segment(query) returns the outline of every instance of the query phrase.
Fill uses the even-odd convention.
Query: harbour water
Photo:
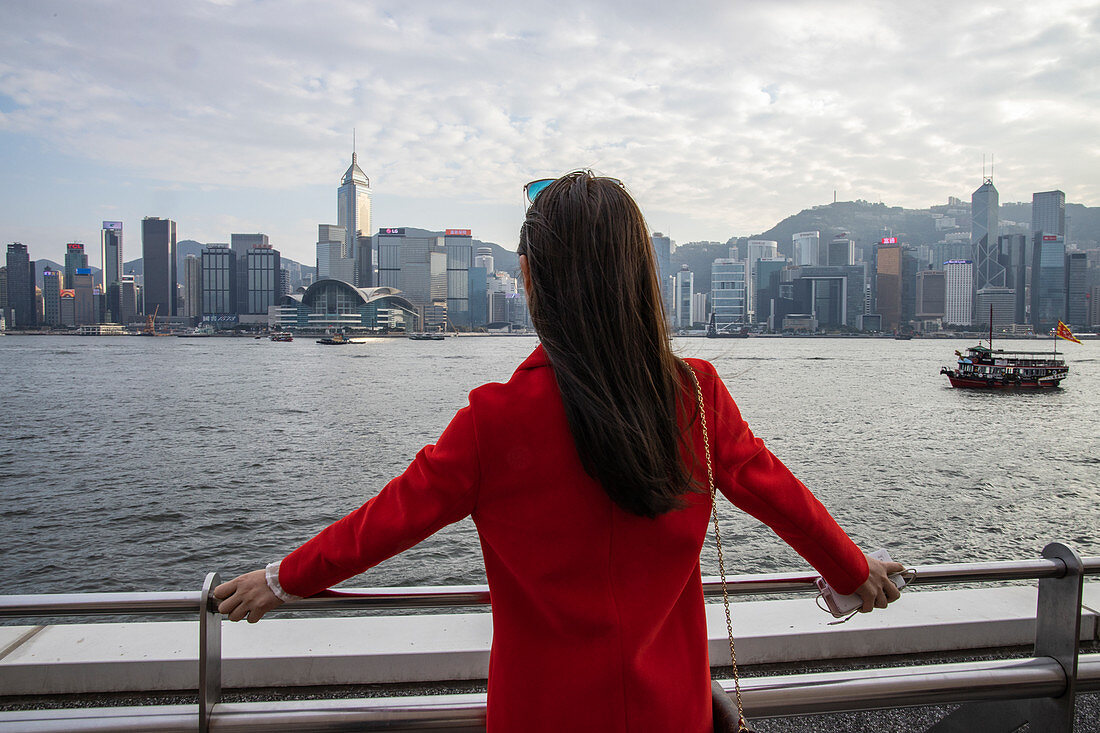
[[[533,338],[453,338],[441,343],[383,339],[338,348],[316,345],[312,338],[281,344],[266,340],[91,337],[0,337],[0,556],[4,563],[0,594],[64,592],[195,589],[210,569],[229,577],[281,557],[321,528],[369,498],[439,434],[471,389],[484,382],[505,380],[536,343]],[[1086,554],[1100,554],[1100,342],[1061,345],[1072,371],[1061,390],[1038,393],[985,393],[951,389],[938,372],[968,340],[758,339],[676,341],[680,354],[713,360],[753,430],[819,497],[864,548],[887,547],[893,556],[913,564],[1036,556],[1043,544],[1058,538]],[[484,582],[476,531],[468,518],[392,560],[348,582],[352,586],[437,585]],[[805,569],[805,564],[762,525],[727,504],[721,511],[734,572]],[[1029,350],[1052,348],[1051,342],[1005,342]],[[717,571],[710,551],[704,555],[704,573]]]

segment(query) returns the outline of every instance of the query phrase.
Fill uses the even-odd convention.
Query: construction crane
[[[145,335],[154,336],[156,335],[155,326],[155,319],[159,311],[159,303],[155,309],[154,314],[147,316],[146,324],[142,332]]]

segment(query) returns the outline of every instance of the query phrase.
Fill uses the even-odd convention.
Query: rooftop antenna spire
[[[353,127],[353,163],[356,162],[356,146],[355,127]]]
[[[990,181],[992,182],[993,177],[994,163],[995,158],[994,154],[991,154],[990,171]]]

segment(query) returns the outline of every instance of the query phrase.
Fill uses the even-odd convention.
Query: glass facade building
[[[8,313],[12,320],[7,324],[8,328],[32,329],[38,326],[35,267],[34,262],[30,259],[27,247],[21,243],[15,242],[8,244],[6,256],[7,280],[7,303]]]
[[[209,245],[201,251],[201,266],[202,300],[201,313],[204,319],[226,316],[236,313],[235,285],[237,277],[237,257],[229,247],[224,245]]]
[[[108,292],[111,284],[119,282],[122,274],[123,262],[123,223],[115,221],[103,221],[101,231],[101,257],[102,269],[100,283],[103,287],[103,292]]]
[[[444,241],[446,257],[446,310],[451,326],[456,329],[468,329],[472,327],[470,300],[470,269],[473,265],[472,231],[468,230],[446,230]]]
[[[1056,326],[1058,321],[1066,318],[1066,302],[1065,241],[1063,236],[1039,232],[1033,235],[1033,256],[1031,272],[1031,323],[1036,333],[1044,332]]]
[[[144,313],[148,315],[177,316],[176,295],[178,280],[176,250],[176,221],[154,217],[147,217],[142,220],[142,232]]]
[[[717,332],[729,331],[741,328],[747,321],[746,268],[744,263],[731,258],[720,258],[713,261],[711,269],[711,284],[710,301],[714,327]]]
[[[43,272],[43,285],[42,289],[44,325],[49,326],[56,326],[61,325],[60,304],[60,294],[62,287],[61,272],[47,268]]]
[[[278,302],[281,265],[280,253],[269,246],[256,246],[249,250],[246,257],[247,303],[246,313],[252,315],[267,314],[268,308]]]
[[[371,218],[371,192],[369,179],[357,164],[357,154],[353,151],[351,164],[343,176],[338,192],[338,217],[337,226],[343,228],[344,256],[358,263],[363,262],[359,252],[362,236],[369,237],[372,231]],[[359,281],[369,281],[371,274],[356,267],[357,271],[353,276],[358,287],[368,287]]]

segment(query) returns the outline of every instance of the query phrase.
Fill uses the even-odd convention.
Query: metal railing
[[[1042,559],[919,566],[913,585],[937,585],[1016,580],[1039,580],[1034,653],[1029,658],[747,678],[741,681],[746,715],[761,717],[956,703],[964,704],[933,727],[931,731],[1014,730],[1030,720],[1033,730],[1072,731],[1076,692],[1100,690],[1100,654],[1079,655],[1083,576],[1100,574],[1100,557],[1083,558],[1064,544],[1052,543],[1043,549]],[[198,613],[199,619],[199,708],[178,705],[33,711],[0,714],[0,730],[70,731],[75,730],[212,730],[338,730],[354,724],[358,730],[484,730],[485,694],[439,695],[416,697],[233,703],[221,703],[221,618],[210,599],[212,589],[221,582],[217,573],[209,573],[199,592],[119,593],[0,596],[0,618],[47,616]],[[476,607],[490,604],[487,585],[351,589],[284,605],[279,609],[322,610]],[[817,592],[811,572],[729,576],[730,595]],[[715,578],[704,578],[704,596],[721,596],[721,583]],[[728,693],[733,689],[732,679],[719,682]]]

